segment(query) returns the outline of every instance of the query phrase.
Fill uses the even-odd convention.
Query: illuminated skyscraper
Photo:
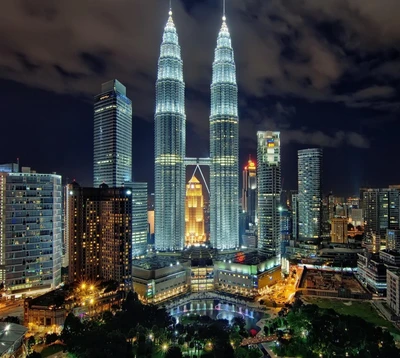
[[[243,177],[242,200],[242,209],[246,216],[246,227],[250,224],[255,225],[256,221],[257,201],[257,168],[255,162],[250,159],[249,158],[248,162],[243,171]]]
[[[100,94],[95,97],[94,112],[94,187],[98,187],[100,184],[104,183],[111,187],[121,186],[125,182],[130,182],[132,179],[132,104],[130,99],[126,97],[126,88],[117,80],[112,80],[102,84],[102,90]]]
[[[239,215],[238,142],[238,92],[236,80],[236,70],[230,34],[226,22],[224,13],[222,26],[218,35],[213,68],[211,92],[210,139],[210,154],[211,158],[210,177],[210,237],[213,247],[219,249],[237,248],[239,244]]]
[[[133,258],[146,254],[147,249],[148,231],[148,213],[147,209],[148,203],[148,196],[147,183],[139,182],[132,182],[134,183],[129,183],[125,186],[131,190],[132,194],[132,244]]]
[[[281,176],[280,145],[280,132],[264,131],[259,131],[257,134],[257,163],[258,199],[258,248],[261,253],[270,256],[279,256],[281,252],[280,242],[281,238],[280,212]]]
[[[184,93],[183,66],[177,32],[172,17],[171,10],[169,18],[164,31],[158,64],[158,72],[156,86],[155,138],[155,248],[162,251],[179,249],[183,249],[185,230],[185,166],[184,162],[186,141],[185,134],[186,121]]]
[[[12,164],[11,167],[1,166],[0,171],[0,279],[8,293],[20,292],[31,290],[56,288],[61,282],[61,269],[62,241],[61,224],[62,196],[61,176],[53,174],[40,174],[23,167],[20,172],[17,164]]]
[[[190,179],[186,189],[186,202],[185,219],[186,223],[185,242],[185,246],[204,244],[206,240],[204,229],[204,202],[202,190],[202,186],[198,179],[194,176]]]
[[[322,149],[316,148],[312,149],[298,150],[298,234],[300,239],[315,238],[319,238],[321,234],[322,196]]]
[[[133,227],[132,216],[137,212],[133,209],[134,201],[132,195],[133,189],[124,187],[110,188],[104,183],[97,188],[81,187],[75,182],[67,186],[65,221],[65,233],[69,248],[69,282],[78,282],[84,280],[96,281],[100,279],[117,281],[124,284],[126,289],[130,289],[132,285],[132,239],[135,237],[132,232]]]

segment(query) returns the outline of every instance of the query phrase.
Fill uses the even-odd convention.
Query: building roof
[[[13,323],[4,322],[0,322],[0,358],[5,353],[6,353],[11,349],[13,349],[14,344],[19,340],[24,337],[24,336],[28,330],[27,328],[21,325]]]
[[[143,259],[133,260],[132,264],[133,266],[148,270],[155,270],[176,265],[180,263],[186,262],[186,260],[182,261],[183,260],[179,257],[163,256],[159,255],[161,256],[156,256],[141,258]]]

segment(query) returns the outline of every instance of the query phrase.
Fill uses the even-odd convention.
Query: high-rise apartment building
[[[365,233],[367,234],[372,233],[378,235],[383,239],[386,235],[386,231],[389,229],[394,230],[399,229],[400,213],[400,189],[391,187],[389,188],[376,188],[378,189],[364,188],[360,189],[360,196],[362,209],[364,214],[365,226]]]
[[[76,183],[68,184],[68,195],[66,199],[66,219],[65,232],[68,236],[67,241],[69,245],[69,278],[70,282],[102,279],[107,280],[113,280],[123,283],[127,289],[132,288],[132,263],[133,227],[132,216],[135,211],[133,207],[133,188],[129,187],[110,188],[104,183],[98,188],[89,188],[81,187]],[[147,213],[147,202],[144,208]]]
[[[300,239],[317,238],[321,237],[322,193],[322,149],[316,148],[312,149],[298,150],[298,219],[299,235]]]
[[[203,190],[202,185],[194,175],[190,180],[186,188],[186,202],[185,219],[186,223],[185,242],[185,246],[200,245],[205,243],[206,239],[204,223],[204,200],[202,190]]]
[[[246,221],[245,225],[247,230],[249,224],[255,225],[257,217],[257,207],[258,203],[257,194],[257,169],[256,164],[253,160],[249,159],[247,164],[244,168],[243,172],[242,203],[242,210],[245,215],[246,213]]]
[[[160,53],[156,86],[155,138],[155,249],[163,251],[183,249],[185,232],[185,166],[184,162],[186,146],[186,121],[184,92],[185,86],[183,78],[183,66],[177,32],[172,17],[172,11],[164,30]]]
[[[213,65],[211,91],[210,138],[210,154],[211,158],[210,175],[210,240],[214,248],[221,249],[231,249],[239,246],[239,191],[238,164],[239,146],[238,92],[236,80],[236,69],[230,35],[224,15],[221,29],[218,35]]]
[[[55,288],[61,283],[61,251],[62,247],[61,226],[61,212],[62,208],[61,197],[62,191],[61,176],[53,174],[40,174],[23,167],[20,172],[17,163],[10,166],[0,166],[0,280],[8,292],[12,293],[38,289]]]
[[[271,256],[279,256],[281,252],[280,237],[280,211],[281,179],[280,142],[280,132],[264,131],[259,131],[257,134],[257,160],[258,164],[257,169],[258,195],[258,248],[261,253]]]
[[[95,96],[94,111],[94,188],[104,183],[111,187],[123,186],[123,183],[132,181],[132,105],[131,101],[126,95],[126,88],[117,80],[112,80],[102,84],[102,88],[101,93]]]

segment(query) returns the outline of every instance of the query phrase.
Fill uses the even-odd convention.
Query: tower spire
[[[222,0],[223,2],[223,15],[222,20],[225,21],[226,21],[226,0]]]
[[[172,0],[169,0],[169,14],[171,17],[172,13]]]

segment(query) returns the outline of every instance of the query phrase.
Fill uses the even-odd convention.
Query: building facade
[[[384,240],[388,229],[393,230],[399,229],[400,213],[400,190],[397,188],[378,188],[374,189],[370,188],[364,188],[360,190],[361,205],[364,214],[365,226],[365,234],[374,234],[379,236],[381,240]]]
[[[347,236],[348,232],[348,219],[346,218],[332,218],[331,221],[331,230],[330,234],[332,243],[344,243],[344,244],[348,242]]]
[[[255,226],[256,225],[257,215],[258,200],[257,195],[257,168],[256,164],[253,160],[249,159],[247,164],[244,168],[243,172],[242,195],[242,210],[246,215],[245,229],[249,229],[250,225]]]
[[[186,189],[185,221],[186,222],[185,239],[185,246],[188,246],[205,244],[206,240],[205,230],[204,223],[204,202],[202,190],[203,190],[202,186],[198,179],[194,176],[190,179]]]
[[[238,92],[236,80],[236,69],[230,35],[224,15],[222,26],[218,35],[213,65],[211,91],[210,138],[210,155],[211,159],[210,176],[210,240],[214,248],[221,249],[231,249],[239,246],[239,192],[238,163],[239,147]]]
[[[149,221],[147,207],[148,209],[148,192],[147,183],[133,182],[125,185],[125,187],[131,190],[132,194],[132,244],[133,258],[137,258],[146,254],[147,250],[147,246],[149,233]]]
[[[160,251],[179,250],[183,249],[185,232],[185,166],[184,162],[186,141],[186,127],[185,100],[184,96],[185,88],[183,77],[183,65],[177,32],[172,17],[171,10],[170,15],[164,30],[160,53],[156,86],[155,138],[155,248]]]
[[[0,280],[4,285],[7,291],[11,293],[37,289],[56,288],[61,282],[61,253],[62,247],[61,218],[62,206],[61,199],[62,193],[61,176],[53,174],[40,174],[23,167],[21,173],[15,165],[13,170],[17,169],[17,172],[0,172]]]
[[[304,239],[313,238],[317,238],[321,236],[322,195],[322,149],[319,148],[298,150],[298,218],[299,238]]]
[[[133,252],[132,248],[133,242],[132,228],[133,202],[131,188],[110,188],[104,184],[97,188],[89,188],[81,187],[76,183],[68,184],[68,190],[65,232],[68,237],[66,241],[69,243],[69,282],[108,280],[114,280],[124,284],[127,289],[132,288],[132,260]]]
[[[94,111],[94,188],[104,183],[111,187],[121,187],[123,183],[132,181],[132,105],[131,101],[126,95],[126,88],[117,80],[112,80],[102,84],[102,90],[100,94],[95,96]]]
[[[396,316],[400,316],[400,269],[387,269],[387,290],[386,301],[388,306],[392,309]]]
[[[280,132],[264,131],[266,132],[259,131],[257,134],[257,158],[258,164],[257,168],[258,196],[258,248],[261,253],[268,256],[280,256],[281,253],[280,216],[281,173],[280,150]]]

